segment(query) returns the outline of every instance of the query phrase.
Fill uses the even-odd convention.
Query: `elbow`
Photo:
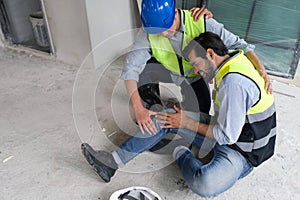
[[[232,137],[234,136],[227,133],[226,132],[219,129],[220,128],[215,127],[213,130],[213,134],[215,139],[218,143],[220,145],[231,145],[237,142],[238,138]]]

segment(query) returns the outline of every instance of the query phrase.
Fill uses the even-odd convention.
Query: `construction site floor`
[[[180,199],[197,200],[202,199],[187,188],[178,169],[171,156],[145,152],[116,173],[110,183],[103,182],[94,172],[81,155],[80,147],[82,142],[87,142],[97,149],[112,150],[136,130],[128,98],[126,94],[123,82],[119,80],[123,62],[123,57],[103,68],[96,69],[85,64],[80,67],[65,64],[55,60],[33,55],[29,53],[0,47],[0,195],[1,200],[107,200],[114,191],[132,186],[147,186],[156,192],[165,200],[175,200]],[[251,174],[237,182],[231,189],[212,199],[217,200],[295,200],[300,199],[300,117],[300,84],[298,76],[294,81],[272,77],[277,111],[278,129],[277,136],[276,151],[273,157],[254,170]],[[165,90],[170,91],[166,86]]]

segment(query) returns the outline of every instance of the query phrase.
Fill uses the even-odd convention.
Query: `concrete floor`
[[[122,132],[132,133],[136,128],[130,117],[131,112],[128,108],[128,102],[122,81],[118,81],[122,64],[122,58],[107,67],[100,70],[95,70],[86,64],[80,68],[64,64],[57,61],[10,49],[4,49],[0,47],[0,162],[0,199],[7,200],[29,200],[52,199],[59,200],[72,199],[107,200],[115,190],[133,186],[144,186],[152,188],[165,200],[186,199],[193,200],[201,198],[194,194],[183,184],[179,171],[169,155],[162,155],[146,152],[117,172],[110,183],[104,183],[93,171],[81,155],[80,148],[81,142],[88,142],[98,149],[112,150],[128,136]],[[299,180],[300,150],[300,121],[298,116],[300,109],[300,94],[299,81],[295,83],[286,83],[284,79],[277,79],[273,83],[278,115],[278,137],[275,155],[267,162],[263,164],[247,177],[239,181],[229,190],[213,199],[220,200],[234,200],[247,199],[251,200],[274,199],[294,200],[299,199],[300,184]]]

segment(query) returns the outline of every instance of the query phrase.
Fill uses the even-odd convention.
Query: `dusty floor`
[[[136,128],[130,117],[130,112],[122,81],[117,81],[120,73],[121,60],[117,61],[105,69],[96,70],[83,65],[80,69],[55,61],[0,47],[0,177],[0,199],[7,200],[17,200],[52,199],[58,200],[73,199],[106,200],[115,190],[135,185],[150,187],[165,199],[173,200],[178,199],[201,199],[183,185],[179,171],[170,156],[164,156],[147,152],[143,154],[117,173],[109,184],[104,183],[93,171],[81,156],[80,145],[83,141],[91,143],[95,148],[111,150],[127,136],[120,132],[133,132]],[[213,199],[220,200],[234,200],[247,199],[251,200],[272,199],[296,200],[300,198],[300,171],[300,120],[298,115],[300,110],[300,90],[299,85],[285,83],[280,79],[273,83],[277,107],[278,121],[278,136],[276,153],[270,160],[259,167],[251,174],[238,182],[228,191]]]

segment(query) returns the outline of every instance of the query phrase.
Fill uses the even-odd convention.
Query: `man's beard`
[[[205,70],[201,71],[203,72],[203,75],[202,75],[205,81],[208,82],[214,78],[215,74],[214,65],[210,60],[205,60]]]

